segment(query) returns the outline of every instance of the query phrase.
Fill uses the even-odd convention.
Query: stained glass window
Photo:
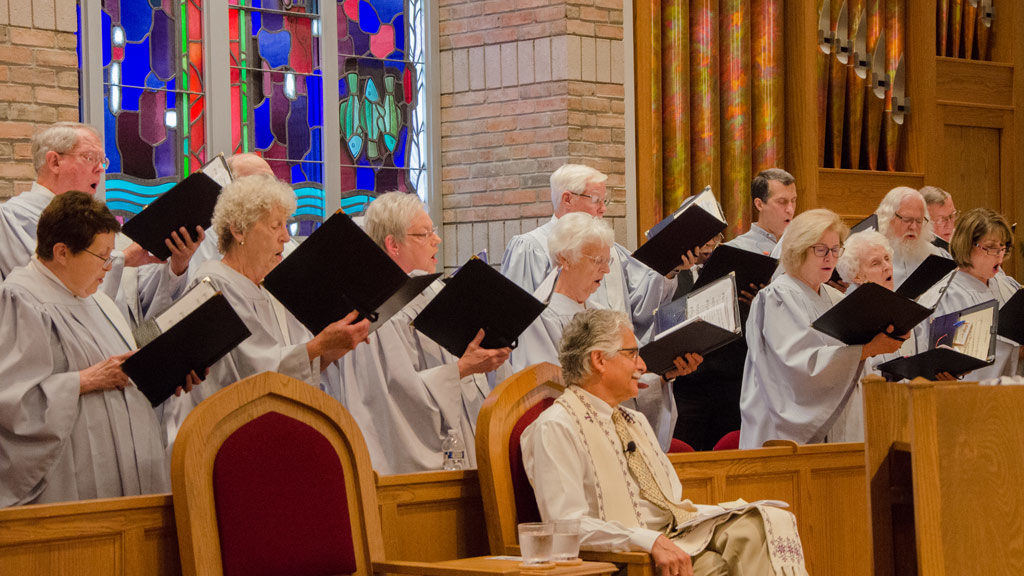
[[[320,63],[321,22],[319,16],[318,0],[229,0],[230,73],[233,152],[258,152],[270,165],[278,178],[292,183],[299,204],[294,219],[308,224],[300,227],[299,234],[308,234],[315,222],[321,222],[325,216],[323,144],[323,78]]]
[[[110,160],[105,186],[108,206],[119,216],[130,217],[185,175],[196,171],[206,159],[205,107],[203,83],[202,0],[103,0],[101,6],[103,43],[104,125],[106,154]]]
[[[394,190],[419,193],[425,199],[426,173],[424,100],[425,96],[424,18],[422,0],[337,0],[338,67],[339,71],[338,90],[341,148],[341,207],[349,213],[361,212],[377,194]]]

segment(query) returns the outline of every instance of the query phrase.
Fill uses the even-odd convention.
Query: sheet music
[[[710,284],[700,291],[692,293],[687,297],[687,319],[692,320],[698,318],[727,330],[734,331],[738,328],[738,319],[736,313],[736,296],[734,275],[730,274]]]
[[[232,176],[229,168],[223,154],[219,154],[201,168],[202,172],[213,180],[223,188],[232,181]]]
[[[713,216],[724,222],[726,221],[724,214],[710,186],[706,186],[702,192],[698,195],[694,201],[695,204],[703,209]]]
[[[204,278],[165,311],[155,318],[155,322],[161,333],[165,332],[201,305],[218,293],[209,278]]]
[[[954,335],[951,347],[957,351],[982,360],[988,360],[993,327],[993,311],[990,307],[978,311],[960,316],[959,324]]]

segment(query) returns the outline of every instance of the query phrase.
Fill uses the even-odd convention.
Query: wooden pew
[[[768,498],[788,500],[797,514],[810,574],[869,575],[864,456],[862,443],[813,446],[790,445],[753,450],[677,454],[669,455],[684,485],[684,493],[697,502]],[[173,576],[180,574],[172,501],[168,494],[0,509],[0,564],[3,574],[99,576],[145,574]],[[388,560],[441,560],[489,553],[480,491],[475,470],[386,476],[377,478],[379,504],[385,538],[385,548]]]

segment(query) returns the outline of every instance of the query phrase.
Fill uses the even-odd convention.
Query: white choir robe
[[[11,273],[0,289],[0,340],[5,352],[0,357],[0,507],[31,503],[43,503],[167,492],[170,486],[168,464],[157,417],[148,400],[135,386],[80,395],[80,371],[106,359],[131,350],[130,335],[121,335],[93,298],[76,298],[39,260],[35,260]]]
[[[590,299],[600,307],[625,312],[630,316],[637,338],[644,344],[652,337],[655,310],[660,306],[671,301],[677,282],[666,278],[632,257],[630,251],[617,243],[612,246],[610,270]],[[501,273],[527,291],[534,292],[553,270],[547,246],[547,240],[557,220],[553,216],[550,221],[532,231],[515,236],[510,241],[504,253],[501,268]]]
[[[1004,274],[998,274],[986,284],[962,270],[957,270],[945,291],[940,297],[932,318],[959,311],[972,306],[993,300],[998,302],[999,307],[1003,306],[1019,287],[1016,281]],[[995,355],[995,360],[993,364],[968,373],[961,378],[966,381],[977,381],[997,378],[1001,376],[1013,376],[1017,373],[1020,344],[1001,336],[997,336]],[[941,288],[941,284],[937,287],[933,287],[933,291]]]
[[[724,244],[730,246],[752,252],[766,255],[770,255],[778,243],[778,239],[771,233],[761,227],[756,222],[751,224],[750,230],[742,235],[738,236]]]
[[[367,443],[374,469],[382,475],[439,470],[443,463],[442,445],[449,429],[457,430],[465,448],[467,468],[476,468],[475,437],[476,420],[483,402],[495,384],[496,374],[475,374],[460,378],[456,357],[411,326],[411,322],[443,287],[443,282],[436,281],[369,336],[369,340],[337,361],[341,373],[340,386],[327,391],[346,407],[355,419]]]
[[[209,260],[220,260],[222,256],[218,248],[218,235],[212,226],[205,230],[205,236],[204,240],[197,249],[190,260],[187,275],[190,282],[195,279],[199,269],[202,264]],[[293,238],[289,238],[283,248],[283,256],[286,257],[299,245]]]
[[[23,192],[0,205],[0,279],[6,278],[14,269],[26,265],[34,253],[36,246],[36,230],[40,214],[54,197],[52,192],[37,183],[33,183],[32,188]]]
[[[927,256],[932,254],[947,258],[952,259],[951,255],[945,250],[928,243],[929,253],[923,258],[917,258],[908,256],[894,251],[893,258],[893,278],[894,286],[897,288],[917,269]]]
[[[547,302],[547,307],[519,338],[519,345],[511,354],[509,362],[514,373],[540,362],[549,362],[559,366],[558,349],[564,329],[576,314],[587,308],[603,308],[589,299],[585,306],[560,293],[552,292],[548,286],[554,286],[549,279],[533,295],[541,300]],[[625,401],[624,406],[640,411],[657,432],[658,443],[665,452],[669,449],[678,414],[671,384],[656,374],[648,373],[641,378],[642,387],[637,398]]]
[[[304,381],[317,388],[325,388],[321,384],[320,358],[309,359],[306,344],[314,336],[263,288],[219,260],[209,260],[199,270],[199,278],[210,278],[213,287],[222,293],[252,334],[212,366],[206,379],[188,394],[169,398],[163,405],[162,417],[169,448],[189,411],[200,402],[223,388],[247,377],[267,371],[273,371]]]
[[[822,284],[819,295],[801,281],[783,274],[758,293],[752,304],[745,330],[748,347],[740,399],[741,421],[740,448],[758,448],[768,439],[784,439],[802,443],[816,443],[824,441],[838,415],[850,398],[862,366],[860,358],[863,346],[849,346],[812,328],[811,323],[839,300],[839,293]]]

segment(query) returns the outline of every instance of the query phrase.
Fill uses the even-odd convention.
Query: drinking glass
[[[578,562],[580,539],[580,519],[567,519],[565,520],[558,520],[553,522],[553,558],[556,563],[565,563],[569,564]]]
[[[533,523],[522,523],[518,525],[519,543],[524,566],[533,566],[552,562],[553,524],[549,522],[535,522]]]

